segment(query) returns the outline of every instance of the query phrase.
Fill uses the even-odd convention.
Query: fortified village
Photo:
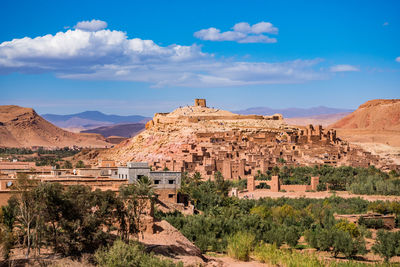
[[[248,115],[240,115],[217,109],[206,107],[206,99],[196,99],[194,106],[181,107],[170,113],[156,113],[153,119],[146,124],[146,131],[110,149],[100,152],[89,152],[77,156],[95,164],[100,159],[112,159],[121,164],[131,161],[140,161],[149,162],[153,170],[168,170],[191,173],[198,172],[205,178],[212,178],[216,171],[221,172],[225,179],[236,179],[253,177],[259,172],[264,173],[275,166],[306,166],[323,165],[365,167],[373,165],[384,170],[395,169],[400,169],[393,161],[381,158],[355,146],[350,145],[336,136],[336,131],[332,129],[327,130],[319,126],[309,125],[305,127],[287,125],[279,113],[272,116]]]
[[[372,165],[385,170],[394,169],[399,170],[399,166],[388,160],[372,154],[337,138],[335,129],[326,130],[319,126],[310,125],[305,127],[287,125],[279,113],[272,116],[242,115],[207,107],[205,99],[196,99],[194,106],[181,107],[170,113],[157,113],[152,120],[147,123],[145,131],[111,149],[84,151],[74,156],[75,160],[82,159],[91,168],[69,169],[56,169],[49,166],[39,167],[29,162],[0,162],[0,204],[5,204],[11,195],[13,182],[18,173],[25,173],[43,182],[58,182],[65,185],[78,184],[88,185],[95,189],[118,191],[120,185],[135,182],[143,176],[149,177],[153,182],[160,201],[167,203],[175,204],[183,200],[179,194],[182,172],[190,173],[199,172],[204,179],[212,178],[219,171],[224,178],[232,180],[248,179],[247,188],[251,192],[261,183],[267,183],[273,191],[285,190],[296,191],[316,190],[319,182],[319,177],[312,177],[310,185],[281,185],[278,176],[273,176],[271,181],[266,182],[255,180],[257,174],[266,172],[276,166],[312,166],[316,165],[351,166],[366,167]]]

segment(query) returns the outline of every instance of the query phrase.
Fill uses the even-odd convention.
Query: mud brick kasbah
[[[263,172],[276,166],[306,166],[323,165],[365,167],[372,165],[382,169],[397,168],[381,158],[357,147],[351,146],[337,137],[334,129],[324,129],[320,126],[309,125],[305,127],[285,125],[282,117],[279,113],[272,116],[222,114],[209,112],[205,99],[196,99],[194,106],[186,108],[195,112],[173,116],[169,113],[158,113],[146,126],[147,130],[167,131],[171,124],[179,125],[183,128],[189,126],[195,128],[194,124],[201,124],[205,122],[223,124],[227,130],[218,128],[194,131],[194,137],[190,142],[180,145],[178,149],[163,158],[151,162],[153,169],[157,170],[166,168],[170,170],[193,173],[198,171],[204,178],[212,178],[217,170],[227,179],[253,178],[258,172]],[[227,126],[236,123],[232,128]]]

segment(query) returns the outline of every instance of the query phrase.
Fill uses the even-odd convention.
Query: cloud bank
[[[331,72],[346,72],[359,71],[359,68],[355,66],[343,64],[341,65],[337,65],[333,66],[330,68]]]
[[[235,24],[232,28],[232,31],[220,32],[222,31],[218,29],[213,27],[207,29],[203,29],[194,33],[194,36],[202,40],[217,41],[234,41],[240,43],[275,43],[277,42],[276,38],[271,38],[265,34],[277,34],[279,29],[275,27],[269,22],[260,22],[251,26],[249,23],[245,22]]]
[[[129,39],[124,32],[106,29],[102,29],[106,24],[93,21],[78,23],[74,29],[52,35],[40,36],[32,39],[28,37],[0,43],[0,74],[6,75],[13,72],[28,73],[54,73],[57,77],[71,79],[104,80],[112,80],[142,82],[148,83],[155,87],[173,86],[196,87],[211,87],[240,86],[262,84],[300,83],[313,80],[326,79],[330,75],[317,66],[322,60],[296,60],[284,62],[256,62],[236,61],[232,59],[220,59],[211,54],[202,52],[200,47],[196,45],[186,46],[175,44],[167,46],[160,46],[151,40],[145,40],[137,38]],[[244,33],[249,32],[253,33],[278,32],[273,26],[268,24],[256,24],[252,26],[241,23],[235,25],[235,31]]]
[[[397,62],[400,62],[400,56],[395,59]]]

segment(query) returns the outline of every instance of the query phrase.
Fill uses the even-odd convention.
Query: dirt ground
[[[385,144],[394,147],[400,147],[400,132],[396,131],[380,130],[378,131],[362,129],[335,129],[338,137],[342,139],[350,142],[365,143],[376,143]]]
[[[250,199],[257,199],[266,197],[275,198],[279,198],[283,197],[290,198],[310,198],[321,199],[328,198],[334,195],[339,197],[346,198],[356,198],[358,197],[365,200],[370,201],[382,200],[384,201],[388,200],[389,201],[400,201],[400,196],[393,196],[371,195],[362,195],[352,194],[348,192],[344,191],[328,192],[330,191],[312,192],[272,192],[267,189],[258,189],[252,192],[243,192],[239,193],[239,198],[243,198],[246,197]]]

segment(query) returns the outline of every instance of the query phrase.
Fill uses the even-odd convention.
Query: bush
[[[297,227],[292,226],[290,227],[288,227],[285,232],[285,240],[286,244],[293,248],[298,244],[298,241],[300,237],[300,233],[298,229],[295,228]]]
[[[373,266],[377,267],[386,265],[377,264],[373,265],[351,261],[343,262],[334,262],[320,259],[314,254],[302,253],[295,251],[290,251],[283,249],[279,249],[274,245],[261,243],[254,249],[254,257],[259,261],[263,263],[268,263],[272,266],[302,267],[366,267]]]
[[[315,228],[317,229],[307,231],[305,235],[305,238],[308,244],[312,247],[318,250],[323,251],[329,251],[332,245],[333,238],[332,234],[333,234],[331,230],[330,229],[326,229],[319,227]]]
[[[342,220],[335,224],[335,228],[342,231],[347,232],[354,238],[354,237],[358,237],[360,236],[360,232],[356,224],[349,222],[345,220]]]
[[[400,235],[397,231],[396,233],[383,230],[378,230],[376,241],[372,248],[372,251],[376,254],[380,255],[383,259],[384,257],[385,262],[389,262],[390,258],[397,255],[400,251]]]
[[[144,252],[144,247],[137,242],[132,242],[128,244],[118,239],[109,249],[104,248],[100,249],[95,253],[95,258],[99,266],[106,267],[169,267],[181,266],[183,267],[183,263],[175,264],[169,260],[164,260],[154,256],[153,254],[148,254]]]
[[[363,255],[367,253],[365,245],[365,241],[363,237],[360,236],[353,238],[351,234],[347,231],[340,230],[336,230],[334,234],[333,235],[332,250],[332,254],[336,257],[341,253],[345,255],[346,258],[352,258],[357,255]]]
[[[249,261],[249,256],[255,241],[255,237],[253,234],[246,232],[239,232],[228,238],[228,241],[227,252],[229,256],[239,260],[245,261]]]
[[[362,217],[360,217],[359,221],[358,219],[358,223],[359,225],[363,225],[367,228],[379,229],[384,228],[384,223],[382,219],[366,219]]]

